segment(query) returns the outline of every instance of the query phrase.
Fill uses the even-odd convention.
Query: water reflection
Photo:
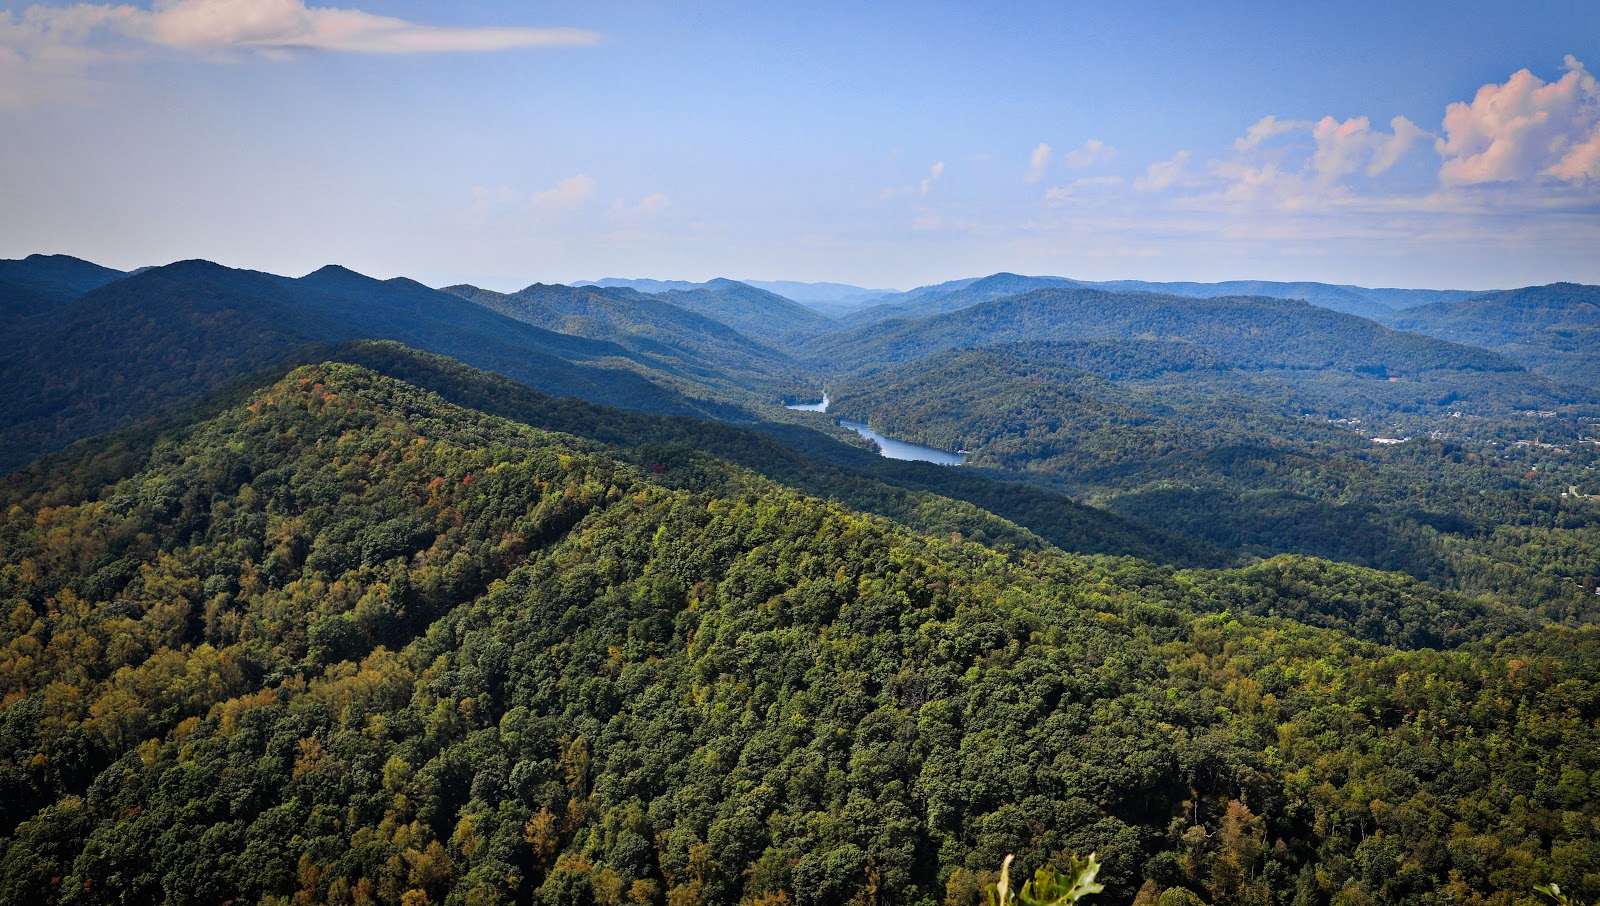
[[[882,455],[889,459],[923,461],[944,465],[958,465],[964,463],[964,457],[958,454],[922,445],[889,438],[870,429],[866,424],[841,419],[838,424],[876,442]]]

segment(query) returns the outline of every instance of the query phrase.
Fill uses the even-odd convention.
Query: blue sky
[[[1301,279],[1379,285],[1485,288],[1565,280],[1600,283],[1600,86],[1600,3],[1339,3],[1308,11],[1280,3],[1134,4],[760,4],[369,2],[334,9],[285,0],[149,0],[135,5],[0,4],[0,257],[62,251],[124,268],[194,256],[293,275],[336,261],[371,274],[512,288],[531,282],[619,276],[829,280],[898,288],[1003,270],[1104,279]]]

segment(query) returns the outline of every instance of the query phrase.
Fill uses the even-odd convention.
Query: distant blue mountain
[[[574,286],[596,286],[606,288],[626,288],[649,294],[657,294],[674,290],[687,291],[704,287],[704,283],[676,280],[661,280],[646,278],[633,279],[623,278],[605,278],[598,280],[580,280],[570,284]]]
[[[33,254],[23,259],[0,259],[0,283],[29,291],[41,297],[57,301],[65,301],[124,277],[126,273],[70,256]]]
[[[896,289],[872,289],[846,284],[826,282],[769,281],[743,280],[745,284],[786,297],[823,313],[835,316],[875,303],[883,297],[900,294]]]
[[[1476,294],[1464,299],[1440,301],[1403,310],[1378,319],[1394,328],[1490,349],[1566,382],[1592,387],[1600,385],[1600,357],[1594,353],[1600,346],[1600,286],[1565,283]]]
[[[1415,306],[1458,301],[1477,294],[1474,290],[1450,290],[1377,288],[1309,282],[1287,282],[1244,280],[1209,283],[1122,280],[1100,282],[1076,281],[1079,285],[1117,291],[1153,292],[1194,298],[1217,298],[1231,296],[1260,296],[1303,300],[1317,306],[1367,317],[1375,317]]]
[[[1054,276],[1024,276],[1003,272],[986,277],[955,280],[878,298],[870,305],[840,320],[846,325],[868,324],[891,318],[932,316],[1018,293],[1048,288],[1079,287],[1119,292],[1142,292],[1192,298],[1214,298],[1247,296],[1302,300],[1316,306],[1366,317],[1380,317],[1409,308],[1428,304],[1458,302],[1481,292],[1473,290],[1452,290],[1377,288],[1309,282],[1289,282],[1246,280],[1211,283],[1189,282],[1158,282],[1134,280],[1090,281]]]

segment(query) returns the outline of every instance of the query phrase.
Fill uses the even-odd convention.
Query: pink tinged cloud
[[[155,43],[180,48],[246,48],[291,50],[298,49],[379,53],[460,52],[501,50],[522,47],[595,43],[596,35],[578,30],[554,28],[455,28],[426,26],[396,18],[375,15],[352,9],[307,6],[302,0],[167,0],[158,4],[146,23],[147,37]]]
[[[1279,135],[1311,127],[1311,122],[1298,120],[1280,120],[1274,115],[1268,115],[1249,127],[1245,135],[1235,141],[1235,150],[1240,151],[1249,151],[1259,146],[1266,141]]]
[[[1326,182],[1334,181],[1363,169],[1368,176],[1376,176],[1393,167],[1411,147],[1428,134],[1402,115],[1391,119],[1391,133],[1372,130],[1366,117],[1356,117],[1340,122],[1330,115],[1317,122],[1311,129],[1315,145],[1311,166],[1316,175]]]
[[[590,176],[580,174],[559,181],[555,187],[535,193],[529,199],[533,206],[540,209],[549,210],[571,207],[586,199],[593,193],[594,181]]]
[[[1330,181],[1356,171],[1373,149],[1375,138],[1366,117],[1354,117],[1341,123],[1331,116],[1324,116],[1311,130],[1316,147],[1312,160],[1312,167],[1319,177]]]
[[[1391,121],[1392,134],[1378,146],[1366,170],[1367,175],[1376,176],[1393,167],[1406,153],[1414,145],[1426,138],[1430,134],[1403,116],[1395,116]]]
[[[1481,86],[1472,102],[1454,102],[1447,109],[1443,125],[1445,135],[1434,144],[1444,159],[1439,176],[1447,186],[1526,180],[1542,175],[1573,183],[1600,178],[1600,85],[1574,56],[1565,57],[1566,73],[1557,81],[1548,84],[1525,69],[1515,72],[1506,83]]]
[[[250,49],[269,52],[304,50],[393,53],[494,51],[523,47],[594,44],[599,35],[574,28],[436,27],[350,9],[307,6],[303,0],[159,0],[152,9],[82,3],[57,7],[38,5],[29,7],[18,22],[8,14],[0,15],[0,37],[30,56],[76,46],[91,50],[96,33],[182,50]]]

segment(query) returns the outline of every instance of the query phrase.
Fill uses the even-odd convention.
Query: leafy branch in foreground
[[[1049,866],[1042,866],[1037,869],[1032,880],[1025,882],[1020,891],[1014,894],[1010,888],[1010,867],[1015,855],[1008,855],[1003,862],[999,880],[985,888],[988,906],[1011,906],[1014,902],[1025,906],[1071,906],[1084,896],[1103,891],[1104,886],[1094,881],[1101,867],[1094,852],[1080,861],[1076,856],[1068,857],[1066,874],[1059,874]]]
[[[1537,892],[1546,896],[1558,906],[1580,906],[1570,899],[1561,889],[1560,885],[1555,883],[1540,885],[1535,885],[1533,889]]]

